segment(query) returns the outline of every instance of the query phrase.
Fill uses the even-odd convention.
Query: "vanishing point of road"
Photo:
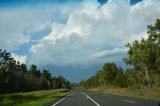
[[[75,90],[70,93],[70,94],[63,98],[58,101],[55,102],[55,101],[49,103],[43,106],[160,106],[160,102],[156,101],[147,100],[143,99],[139,99],[131,97],[120,96],[108,94],[102,93],[98,93],[85,91],[78,89]]]

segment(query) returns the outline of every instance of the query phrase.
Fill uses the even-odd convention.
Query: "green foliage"
[[[155,88],[156,86],[159,90],[160,88],[160,75],[158,74],[157,73],[154,77]]]
[[[115,63],[105,63],[103,67],[103,71],[105,82],[106,80],[106,85],[114,84],[113,83],[113,82],[117,74],[117,71],[118,69]]]
[[[140,41],[136,40],[131,44],[126,45],[129,49],[128,53],[128,57],[124,59],[124,63],[125,62],[134,66],[134,70],[135,68],[138,72],[139,73],[146,75],[142,77],[145,79],[143,80],[144,84],[146,84],[145,82],[147,82],[147,85],[150,87],[152,86],[153,81],[151,77],[151,73],[155,72],[156,73],[160,73],[160,19],[157,19],[156,23],[153,25],[148,25],[148,32],[147,30],[148,37],[147,39],[143,39],[143,37]]]
[[[22,93],[6,94],[0,95],[0,106],[41,106],[49,102],[50,101],[54,100],[58,98],[61,98],[68,94],[69,90],[63,89],[59,90],[54,90],[40,91],[32,92]]]
[[[117,67],[115,63],[105,63],[103,66],[102,70],[101,70],[96,73],[97,74],[93,76],[87,80],[85,81],[83,81],[79,84],[82,86],[86,88],[94,87],[103,86],[108,86],[112,85],[120,87],[125,87],[127,86],[126,81],[125,74],[124,76],[123,69],[121,67]]]
[[[154,86],[160,88],[160,19],[157,19],[155,24],[153,25],[147,25],[148,31],[147,30],[148,38],[143,38],[140,40],[136,40],[132,43],[129,43],[125,46],[129,48],[128,53],[128,57],[124,58],[123,60],[128,66],[129,64],[130,69],[127,69],[124,74],[124,72],[121,67],[117,67],[115,63],[105,63],[103,66],[102,70],[97,72],[96,75],[93,76],[87,80],[80,83],[82,86],[88,88],[102,86],[107,86],[126,87],[132,87],[140,89],[141,87],[142,89],[146,86],[148,86],[151,88]]]
[[[36,65],[32,64],[29,70],[28,70],[26,65],[24,64],[20,64],[20,62],[16,62],[14,58],[11,57],[10,53],[9,53],[5,50],[1,50],[0,48],[0,93],[15,92],[29,91],[36,90],[48,89],[57,88],[70,88],[70,82],[66,80],[61,76],[57,77],[52,77],[50,72],[48,71],[50,70],[43,69],[42,73],[41,70],[38,70]]]
[[[126,85],[126,79],[124,74],[122,70],[118,70],[117,73],[117,74],[114,80],[114,85],[120,87],[126,87],[127,83]]]

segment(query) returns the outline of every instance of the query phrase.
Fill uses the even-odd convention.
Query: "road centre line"
[[[60,100],[51,106],[55,106],[62,101],[71,95],[73,92],[72,92],[65,97]]]
[[[85,93],[80,90],[82,93],[94,103],[98,106],[100,106],[97,102],[90,97]]]
[[[128,100],[123,100],[124,102],[135,103],[136,103],[136,102]]]

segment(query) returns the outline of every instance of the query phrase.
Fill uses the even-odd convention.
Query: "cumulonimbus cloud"
[[[18,55],[15,53],[11,53],[11,56],[17,61],[21,63],[26,63],[27,56],[23,55]]]
[[[91,64],[96,63],[100,63],[104,62],[100,57],[107,61],[108,57],[111,58],[109,54],[112,53],[118,56],[115,60],[115,56],[114,58],[115,61],[120,60],[126,53],[126,48],[124,47],[126,43],[131,42],[136,39],[140,37],[146,37],[145,33],[147,29],[146,26],[153,23],[156,19],[160,17],[160,3],[156,3],[146,0],[140,2],[135,5],[131,5],[127,2],[121,3],[114,3],[114,0],[110,0],[109,2],[101,6],[98,2],[92,3],[85,3],[78,7],[77,8],[73,7],[70,12],[67,12],[68,18],[65,23],[54,22],[49,25],[52,27],[52,32],[48,35],[39,40],[39,42],[30,48],[30,54],[27,60],[30,63],[34,63],[42,65],[47,64],[65,65],[82,64],[90,63]],[[67,10],[64,11],[64,7],[60,12],[64,14]]]

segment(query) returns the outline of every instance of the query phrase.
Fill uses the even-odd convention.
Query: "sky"
[[[127,56],[127,48],[125,48],[125,45],[132,42],[137,39],[147,38],[147,28],[146,26],[154,23],[156,19],[160,17],[160,1],[158,0],[99,0],[0,0],[0,48],[9,51],[16,60],[28,65],[35,64],[41,69],[45,68],[49,69],[52,75],[63,75],[64,77],[72,82],[78,82],[86,79],[95,74],[98,69],[99,71],[105,62],[114,62],[118,65],[121,65],[122,67],[126,67],[122,60],[123,58]]]

